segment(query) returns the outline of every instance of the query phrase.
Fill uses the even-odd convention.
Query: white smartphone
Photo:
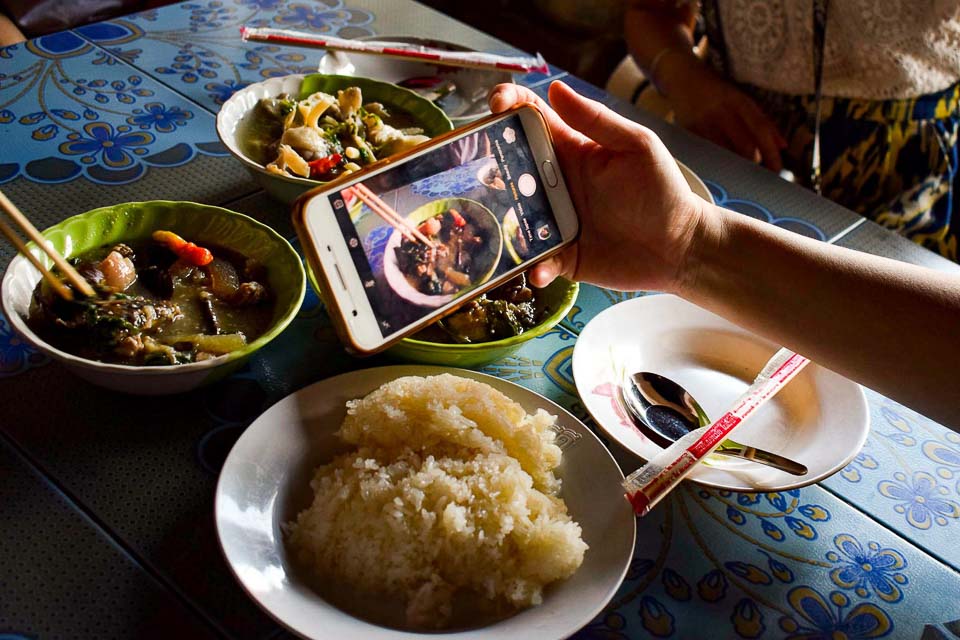
[[[302,245],[338,332],[350,350],[371,355],[447,314],[470,299],[506,281],[573,241],[579,232],[577,215],[569,197],[544,118],[534,106],[526,105],[451,132],[380,166],[368,169],[329,188],[321,187],[299,199],[293,217]]]

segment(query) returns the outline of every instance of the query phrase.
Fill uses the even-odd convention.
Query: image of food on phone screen
[[[390,335],[482,285],[557,246],[563,241],[518,115],[514,115],[328,196],[383,336]]]

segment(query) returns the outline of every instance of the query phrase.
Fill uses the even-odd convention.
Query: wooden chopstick
[[[433,242],[428,239],[418,230],[412,227],[394,210],[362,183],[357,183],[354,187],[357,196],[382,218],[411,240],[421,242],[433,249]]]
[[[60,296],[67,300],[73,300],[73,292],[61,282],[59,278],[47,269],[40,261],[26,246],[21,239],[11,227],[4,221],[0,218],[0,231],[18,250],[42,275]]]
[[[50,257],[63,275],[80,293],[87,297],[95,297],[96,293],[89,283],[55,250],[50,247],[42,236],[26,217],[9,199],[6,195],[0,192],[0,208],[10,217],[29,239],[33,241],[46,255]],[[4,224],[3,233],[11,240],[22,254],[30,260],[52,284],[51,278],[56,278],[52,273],[48,274],[46,269],[40,266],[39,262],[20,240],[16,235],[10,227]],[[66,299],[72,299],[72,295],[66,296],[60,288],[55,286],[58,293]],[[61,288],[66,289],[60,282]]]
[[[353,186],[357,196],[386,221],[403,234],[426,245],[432,249],[436,247],[435,243],[410,224],[394,210],[362,183],[358,183]]]

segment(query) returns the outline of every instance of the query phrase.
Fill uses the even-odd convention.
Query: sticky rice
[[[520,405],[486,384],[446,374],[432,377],[404,377],[388,383],[362,399],[348,402],[348,414],[337,435],[358,448],[319,468],[312,482],[314,500],[289,527],[289,542],[301,562],[322,578],[365,594],[392,597],[404,602],[408,626],[441,628],[449,623],[457,596],[466,590],[512,609],[540,604],[546,584],[571,576],[581,564],[587,547],[559,495],[560,482],[553,473],[562,458],[551,428],[556,418],[541,410],[529,416]]]

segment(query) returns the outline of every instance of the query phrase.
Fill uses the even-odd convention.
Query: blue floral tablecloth
[[[239,372],[214,386],[139,411],[136,399],[112,395],[74,378],[23,343],[0,315],[0,492],[6,518],[0,519],[0,638],[71,637],[187,637],[276,638],[286,634],[239,590],[217,550],[211,519],[213,487],[225,454],[245,427],[271,403],[310,383],[346,370],[382,364],[384,359],[357,361],[342,352],[320,301],[311,292],[289,328]],[[577,635],[584,638],[960,638],[960,539],[960,435],[868,390],[873,432],[860,455],[842,471],[819,485],[778,493],[736,494],[685,484],[639,525],[636,551],[625,581],[608,607]],[[42,226],[94,206],[145,195],[196,200],[198,185],[210,186],[208,201],[254,215],[295,241],[286,210],[259,192],[217,141],[214,124],[217,107],[236,90],[264,78],[316,69],[316,55],[297,49],[242,43],[237,34],[242,23],[287,27],[351,37],[375,34],[430,35],[488,51],[510,51],[508,46],[410,1],[352,1],[207,0],[188,2],[43,37],[0,50],[0,187]],[[863,221],[630,107],[553,67],[550,72],[516,79],[542,93],[555,77],[653,127],[705,181],[718,204],[827,243],[852,238]],[[558,328],[483,370],[524,385],[562,404],[590,424],[572,380],[571,357],[578,333],[598,312],[632,295],[584,285],[576,306]],[[442,195],[448,184],[421,184],[426,196]],[[638,462],[608,443],[627,471]],[[0,259],[5,265],[11,249],[0,244]]]

